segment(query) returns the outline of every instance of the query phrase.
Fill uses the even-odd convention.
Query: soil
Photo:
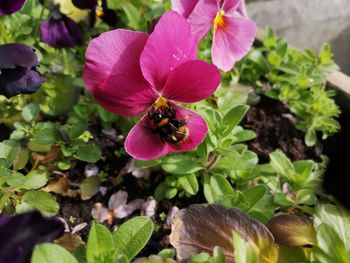
[[[270,153],[279,148],[292,160],[313,159],[319,161],[322,153],[322,146],[319,142],[313,147],[307,147],[304,142],[304,133],[296,129],[295,124],[295,118],[287,106],[279,101],[262,96],[259,103],[251,107],[241,124],[244,128],[254,130],[257,134],[256,138],[248,143],[250,149],[258,154],[261,162],[269,162],[269,153]]]

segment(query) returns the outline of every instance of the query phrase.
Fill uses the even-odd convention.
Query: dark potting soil
[[[277,149],[281,149],[291,160],[313,159],[319,161],[319,158],[322,152],[322,147],[321,143],[317,143],[315,147],[307,147],[304,142],[304,133],[296,129],[295,124],[295,118],[286,105],[277,100],[272,99],[262,95],[260,101],[257,105],[251,106],[241,124],[244,128],[254,130],[256,133],[256,138],[248,143],[250,149],[258,154],[261,162],[269,162],[269,153],[270,153]]]

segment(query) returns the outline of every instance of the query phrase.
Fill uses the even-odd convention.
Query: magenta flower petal
[[[173,10],[177,12],[186,18],[188,18],[188,17],[191,13],[198,2],[200,0],[171,0],[172,6],[172,10]]]
[[[213,21],[219,9],[218,4],[216,0],[202,0],[204,1],[199,1],[188,18],[188,22],[190,23],[192,31],[193,34],[200,40],[204,38],[210,30],[213,24]]]
[[[219,71],[216,66],[207,63],[203,61],[198,60],[196,61],[189,61],[181,65],[174,70],[170,73],[166,84],[162,92],[162,94],[165,98],[182,103],[192,103],[200,101],[205,99],[211,95],[217,88],[221,80],[221,76]]]
[[[191,29],[185,18],[175,12],[170,11],[161,17],[153,32],[149,37],[142,53],[140,62],[143,74],[147,81],[158,91],[162,90],[166,82],[169,73],[178,66],[187,61],[196,59],[197,47],[197,43],[191,33]]]
[[[208,131],[208,127],[204,119],[198,114],[188,109],[178,106],[173,107],[176,111],[176,112],[179,119],[188,118],[187,121],[186,127],[189,133],[188,138],[179,144],[173,145],[169,143],[169,153],[174,152],[180,152],[192,150],[197,147],[201,143],[202,143]]]
[[[186,127],[188,131],[188,137],[178,144],[171,144],[164,141],[161,138],[156,132],[152,131],[152,122],[147,114],[131,129],[126,139],[124,146],[127,153],[136,159],[143,160],[150,160],[158,158],[172,152],[181,152],[191,150],[198,146],[204,139],[208,130],[207,124],[201,116],[192,111],[179,106],[173,105],[178,119],[187,119]]]
[[[255,37],[256,29],[255,23],[237,14],[236,16],[230,16],[232,17],[225,16],[224,19],[225,26],[214,31],[214,36],[212,50],[212,59],[214,64],[224,71],[228,71],[231,70],[235,63],[237,61],[244,57],[249,51],[253,43]]]
[[[101,34],[99,37],[92,40],[88,47],[86,55],[86,64],[83,75],[83,80],[87,87],[88,91],[92,93],[98,103],[111,112],[124,116],[135,116],[146,111],[147,108],[153,103],[156,98],[156,93],[143,78],[139,63],[141,54],[148,36],[144,33],[125,30],[114,30]]]
[[[130,131],[125,141],[124,145],[125,149],[128,154],[136,159],[143,160],[150,160],[158,158],[165,155],[169,152],[168,144],[162,141],[160,136],[151,130],[152,123],[148,115],[145,115]]]

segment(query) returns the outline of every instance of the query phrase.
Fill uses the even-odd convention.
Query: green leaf
[[[29,104],[24,107],[22,113],[22,117],[28,122],[30,122],[35,119],[38,115],[40,111],[39,105],[36,103],[34,102]]]
[[[139,27],[141,15],[139,11],[135,6],[130,3],[126,3],[122,5],[122,7],[127,17],[128,21],[128,25],[131,29],[138,30],[140,29],[140,25]]]
[[[317,138],[315,130],[308,130],[305,135],[304,140],[305,144],[309,147],[311,147],[315,145],[317,141]]]
[[[139,168],[150,168],[158,165],[162,162],[161,161],[160,159],[154,159],[156,160],[145,161],[139,160],[135,160],[134,165]]]
[[[45,171],[35,170],[24,176],[25,180],[22,186],[22,188],[27,189],[38,189],[44,186],[47,182],[48,178],[48,173]]]
[[[32,190],[25,193],[22,198],[21,203],[26,209],[28,208],[37,209],[44,214],[49,216],[50,215],[55,215],[58,213],[59,207],[58,203],[56,201],[52,196],[51,194],[42,191],[36,190]],[[16,208],[17,209],[18,205]]]
[[[165,182],[161,182],[163,183],[158,184],[155,190],[155,191],[154,195],[155,199],[160,200],[164,199],[167,192],[169,188],[167,184]]]
[[[215,199],[214,194],[211,188],[210,183],[210,178],[207,174],[203,176],[203,187],[204,195],[208,203],[211,204],[215,203]]]
[[[20,151],[20,145],[18,141],[12,140],[6,140],[0,143],[0,165],[2,160],[3,162],[6,167],[10,167],[12,164],[17,158]]]
[[[274,203],[275,203],[279,205],[286,206],[290,206],[294,204],[295,203],[292,199],[288,198],[285,194],[281,193],[276,193],[274,197]]]
[[[249,106],[245,105],[238,105],[233,108],[224,116],[222,126],[226,128],[222,131],[222,136],[224,137],[230,134],[232,131],[238,124],[242,119],[248,110],[249,108]]]
[[[161,166],[163,170],[169,173],[176,174],[188,174],[196,172],[204,168],[202,166],[197,160],[192,157],[185,155],[175,155],[177,156],[172,156],[168,157],[162,162]]]
[[[257,185],[257,186],[250,188],[244,191],[243,193],[245,197],[246,201],[248,201],[250,205],[250,207],[254,207],[256,203],[258,203],[263,197],[268,190],[266,186],[264,185]]]
[[[31,259],[31,263],[78,263],[78,262],[72,254],[71,254],[65,249],[62,246],[50,243],[42,243],[44,244],[37,245],[34,250]]]
[[[140,250],[146,245],[152,234],[154,226],[152,221],[149,217],[140,216],[139,217],[135,217],[129,220],[120,226],[114,234],[115,245],[117,252],[125,254],[128,258],[130,260],[137,255]]]
[[[213,253],[213,263],[226,263],[225,256],[221,248],[217,246],[215,248],[214,246]]]
[[[113,236],[108,229],[104,226],[100,224],[94,223],[91,228],[89,234],[86,249],[86,258],[89,263],[96,263],[105,262],[113,256],[114,252]]]
[[[34,136],[34,141],[39,144],[42,145],[49,145],[53,144],[59,140],[59,134],[57,129],[54,123],[48,122],[42,123],[39,129]]]
[[[290,173],[295,171],[294,167],[292,163],[284,153],[280,150],[277,150],[270,154],[270,163],[273,169],[278,173],[285,176],[289,176]]]
[[[87,200],[91,198],[93,196],[98,193],[100,186],[101,182],[99,177],[97,176],[90,176],[85,179],[80,183],[81,199],[83,200]]]
[[[165,198],[170,199],[174,198],[175,197],[177,193],[177,189],[175,188],[168,188],[165,193]]]
[[[350,255],[350,213],[346,210],[340,207],[333,205],[319,205],[315,213],[315,224],[318,225],[323,223],[328,225],[334,229],[337,234],[344,243]]]
[[[257,263],[258,261],[258,254],[251,243],[242,238],[237,232],[232,230],[233,234],[233,239],[234,259],[235,263]]]
[[[16,172],[12,173],[6,178],[6,183],[11,187],[20,187],[24,184],[25,180],[25,176],[20,173]]]
[[[320,224],[317,229],[317,234],[318,246],[314,250],[314,255],[316,262],[323,263],[327,263],[331,262],[338,263],[343,263],[350,262],[350,254],[345,245],[343,241],[332,227],[326,224]]]
[[[230,184],[224,176],[220,174],[217,174],[210,177],[210,186],[215,200],[217,200],[222,197],[226,195],[233,195],[234,193],[232,188]]]
[[[195,195],[198,192],[199,188],[198,181],[195,175],[193,174],[187,174],[185,175],[181,175],[178,177],[179,182],[182,187],[187,193],[191,195]]]
[[[22,148],[21,146],[21,149],[16,160],[14,161],[13,165],[13,169],[15,170],[19,170],[23,169],[26,165],[29,159],[29,150],[26,148]]]
[[[100,159],[101,153],[100,149],[96,145],[92,144],[83,144],[81,145],[80,145],[76,153],[76,158],[83,161],[91,163],[95,163],[96,162]]]

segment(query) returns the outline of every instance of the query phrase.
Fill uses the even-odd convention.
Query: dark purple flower
[[[115,26],[117,23],[117,15],[115,11],[111,9],[108,8],[107,4],[107,0],[72,0],[73,4],[77,7],[81,9],[88,9],[90,10],[89,15],[89,23],[92,28],[95,25],[96,17],[97,16],[104,22],[110,26]]]
[[[53,217],[49,218],[43,217],[39,212],[34,211],[9,217],[7,216],[0,216],[0,262],[15,263],[29,262],[32,251],[35,245],[44,242],[50,242],[63,234],[64,230],[64,226],[61,220]]]
[[[30,47],[23,44],[11,43],[7,44],[0,45],[0,94],[5,96],[9,98],[19,94],[31,94],[35,92],[41,85],[45,80],[40,74],[37,69],[38,64],[38,60],[33,48]]]
[[[23,6],[25,2],[25,0],[0,0],[0,16],[8,14],[11,14],[16,12],[20,10]]]
[[[71,19],[59,11],[56,7],[51,14],[48,20],[41,22],[40,27],[41,41],[46,43],[51,46],[55,48],[69,48],[83,43],[83,38],[82,33],[77,24]]]

